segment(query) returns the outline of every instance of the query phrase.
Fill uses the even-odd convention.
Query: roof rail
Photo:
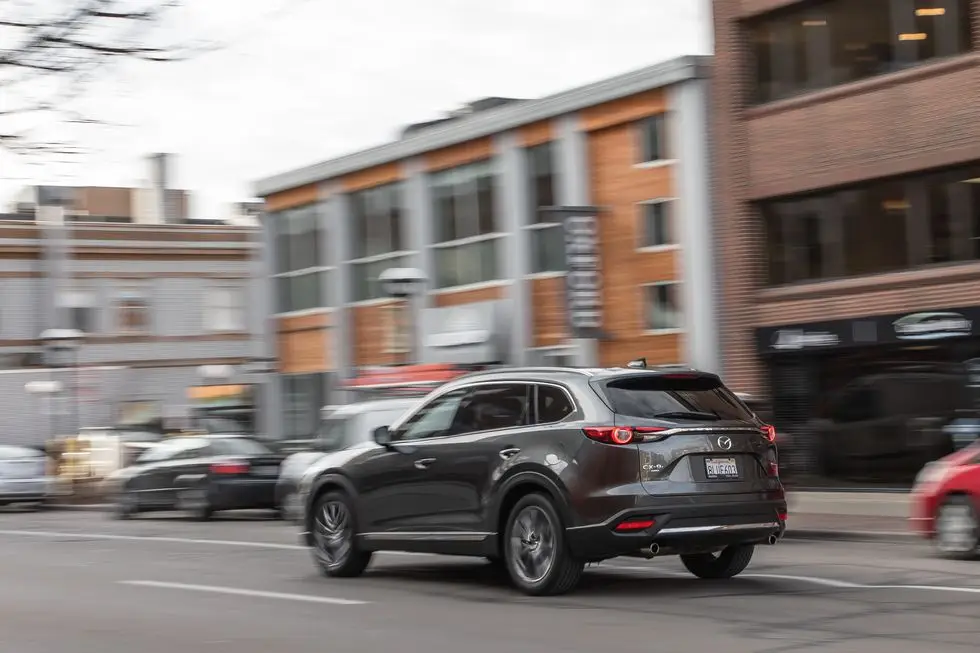
[[[550,373],[563,372],[574,373],[586,376],[591,376],[590,370],[585,368],[557,366],[501,366],[497,367],[492,367],[467,373],[458,378],[468,379],[478,376],[505,372],[523,373],[527,372],[532,373]]]

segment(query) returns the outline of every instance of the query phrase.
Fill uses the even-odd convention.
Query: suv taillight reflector
[[[774,426],[770,425],[764,425],[761,430],[766,439],[770,442],[775,442],[776,438],[776,430]]]
[[[626,445],[642,439],[647,435],[666,431],[667,429],[659,427],[602,426],[597,427],[584,427],[583,431],[587,437],[598,442],[616,445]]]
[[[651,519],[629,519],[618,524],[615,528],[616,531],[621,532],[629,532],[643,530],[653,527],[655,524],[655,520]]]
[[[211,473],[222,475],[235,475],[244,474],[249,471],[249,465],[246,463],[215,463],[210,466]]]

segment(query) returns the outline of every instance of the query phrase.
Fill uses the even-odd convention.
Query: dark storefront
[[[961,447],[976,437],[980,402],[980,305],[802,324],[793,324],[756,329],[757,346],[768,367],[773,416],[777,429],[784,434],[780,465],[788,482],[798,485],[853,487],[908,487],[924,464]]]

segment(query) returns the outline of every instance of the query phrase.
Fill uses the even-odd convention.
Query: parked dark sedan
[[[196,519],[209,519],[216,511],[243,509],[276,509],[275,488],[283,456],[273,452],[260,442],[249,436],[211,435],[170,437],[147,451],[130,466],[116,472],[109,478],[109,491],[114,494],[115,516],[123,519],[144,511],[179,510]]]

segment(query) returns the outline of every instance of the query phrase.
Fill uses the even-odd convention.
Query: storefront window
[[[757,103],[763,103],[923,64],[937,59],[969,52],[972,48],[970,0],[824,0],[770,13],[750,23],[746,32],[753,58],[749,69],[752,74],[751,98]]]

